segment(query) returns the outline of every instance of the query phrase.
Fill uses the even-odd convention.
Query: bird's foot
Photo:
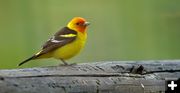
[[[69,64],[63,59],[59,59],[65,64],[60,64],[60,66],[72,66],[77,64],[75,63]]]
[[[70,64],[59,64],[59,66],[70,66],[77,65],[77,63],[74,63]]]

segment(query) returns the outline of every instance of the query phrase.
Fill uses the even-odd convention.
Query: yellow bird
[[[79,53],[82,48],[84,47],[86,40],[87,36],[87,32],[86,31],[89,24],[84,18],[78,17],[74,17],[67,25],[67,26],[61,29],[57,32],[46,42],[45,43],[42,47],[42,48],[39,52],[35,54],[31,57],[25,60],[18,65],[20,66],[25,63],[31,60],[45,58],[49,58],[53,57],[54,58],[59,59],[65,64],[63,65],[68,65],[68,63],[64,60],[66,60],[73,57],[74,56],[78,53]]]

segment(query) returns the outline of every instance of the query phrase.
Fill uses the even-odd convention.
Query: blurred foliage
[[[104,61],[127,60],[148,60],[171,59],[180,59],[180,0],[0,0],[0,43],[1,41],[0,50],[0,68],[17,68],[17,64],[23,60],[29,57],[33,54],[39,51],[41,45],[52,35],[60,28],[65,26],[69,20],[76,16],[80,16],[85,18],[91,22],[88,32],[88,40],[86,46],[80,54],[68,61],[72,63],[77,62],[89,62]],[[50,65],[56,65],[61,62],[57,60],[51,59],[44,60],[35,60],[28,63],[21,67],[47,66]]]

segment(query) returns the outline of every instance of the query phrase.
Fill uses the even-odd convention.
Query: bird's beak
[[[90,25],[90,22],[86,22],[85,21],[84,26],[86,26]]]

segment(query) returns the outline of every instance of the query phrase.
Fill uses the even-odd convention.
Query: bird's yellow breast
[[[70,58],[74,56],[80,52],[80,51],[84,46],[87,36],[87,34],[85,33],[78,32],[76,40],[75,40],[72,42],[57,49],[53,52],[53,57],[57,59],[65,59],[65,60]]]

